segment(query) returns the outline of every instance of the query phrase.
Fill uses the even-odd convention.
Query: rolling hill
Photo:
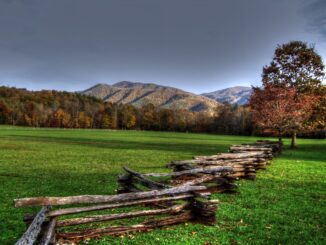
[[[160,108],[186,109],[195,112],[207,112],[212,113],[221,103],[209,98],[191,93],[175,88],[149,83],[138,83],[123,81],[124,82],[119,82],[112,85],[104,84],[98,84],[80,93],[103,99],[105,101],[116,103],[131,104],[137,107],[150,103]]]

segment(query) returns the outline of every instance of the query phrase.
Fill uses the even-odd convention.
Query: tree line
[[[94,97],[84,95],[77,93],[62,92],[53,90],[47,91],[29,91],[25,89],[12,88],[8,87],[0,87],[0,124],[40,127],[75,128],[121,129],[157,130],[162,131],[199,132],[212,132],[224,134],[233,134],[252,135],[253,129],[250,112],[248,107],[240,106],[234,106],[226,104],[217,108],[215,114],[209,114],[205,112],[193,112],[186,110],[181,110],[162,108],[158,108],[151,104],[147,104],[139,108],[133,106],[128,104],[117,104],[103,101]]]

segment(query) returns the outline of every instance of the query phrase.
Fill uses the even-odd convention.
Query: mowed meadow
[[[257,137],[227,136],[200,134],[129,131],[50,129],[0,126],[0,244],[14,244],[26,229],[23,220],[24,214],[36,212],[40,208],[13,208],[13,199],[34,196],[59,196],[93,194],[115,194],[117,186],[117,175],[122,172],[122,166],[126,165],[141,172],[159,172],[170,171],[164,166],[172,160],[190,159],[194,155],[207,155],[226,151],[231,144],[254,142]],[[298,139],[299,148],[295,150],[287,149],[289,141],[285,139],[285,149],[282,155],[274,159],[267,169],[259,172],[255,181],[241,180],[237,182],[239,186],[239,194],[215,194],[214,197],[221,201],[217,215],[218,222],[212,226],[206,226],[190,223],[152,231],[147,233],[138,233],[117,237],[106,237],[100,240],[89,240],[88,244],[326,244],[326,140]]]

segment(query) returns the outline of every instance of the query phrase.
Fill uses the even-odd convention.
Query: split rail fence
[[[233,182],[240,178],[255,179],[257,170],[266,168],[272,158],[282,150],[277,142],[269,141],[257,141],[256,143],[230,146],[229,152],[210,156],[194,156],[191,160],[174,161],[166,165],[173,171],[166,173],[140,173],[124,166],[124,173],[118,177],[118,195],[90,195],[59,197],[36,197],[15,199],[15,207],[21,207],[42,206],[41,210],[37,214],[25,216],[24,220],[28,228],[16,244],[20,245],[31,244],[50,244],[75,242],[88,238],[99,238],[103,236],[117,236],[132,232],[149,231],[159,227],[163,227],[192,221],[209,225],[216,223],[216,212],[218,205],[218,200],[211,200],[211,193],[225,193],[237,191],[237,185]],[[127,220],[129,225],[121,225],[120,220]],[[104,226],[107,221],[114,222],[109,226]],[[104,210],[109,212],[101,215],[97,213]],[[96,214],[84,215],[89,212],[96,212]],[[71,207],[65,205],[79,205]],[[71,227],[78,227],[72,231]],[[81,218],[80,214],[84,214]]]

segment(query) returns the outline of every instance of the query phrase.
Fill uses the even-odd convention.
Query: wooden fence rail
[[[43,244],[50,244],[54,242],[54,239],[75,240],[83,239],[100,235],[119,235],[126,232],[145,230],[151,230],[157,227],[184,222],[188,220],[199,220],[205,223],[210,223],[215,221],[215,214],[217,206],[217,201],[204,199],[198,196],[195,192],[206,190],[205,186],[176,186],[168,189],[130,193],[107,196],[96,196],[95,200],[93,196],[61,197],[41,197],[17,199],[15,203],[17,207],[21,207],[35,205],[57,205],[94,203],[94,202],[109,202],[101,205],[82,207],[78,207],[59,209],[50,211],[50,206],[44,206],[38,214],[34,218],[29,227],[17,244],[21,245],[38,243]],[[129,226],[110,226],[103,228],[99,228],[82,230],[78,230],[71,232],[64,232],[59,229],[63,227],[83,225],[116,220],[121,219],[128,219],[128,223],[131,218],[142,217],[148,216],[153,217],[157,215],[164,215],[164,218],[146,220],[140,224]],[[95,215],[91,215],[75,218],[70,218],[62,219],[61,217],[71,214],[109,209],[111,212],[119,208],[130,206],[142,206],[145,204],[157,204],[169,202],[179,202],[169,207],[143,210]],[[206,197],[209,197],[210,193],[206,193]]]

